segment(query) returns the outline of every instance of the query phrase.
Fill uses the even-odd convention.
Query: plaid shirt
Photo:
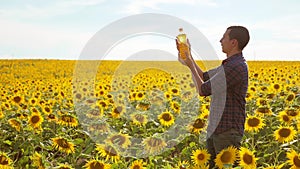
[[[245,116],[245,107],[246,101],[245,99],[248,86],[248,66],[241,52],[228,58],[224,60],[220,66],[214,69],[204,72],[203,77],[204,82],[201,87],[202,93],[206,96],[212,95],[211,96],[210,113],[209,118],[209,122],[207,130],[208,138],[212,134],[218,134],[233,128],[237,130],[242,136],[244,132]]]

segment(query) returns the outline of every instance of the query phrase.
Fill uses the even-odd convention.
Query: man
[[[230,146],[240,147],[242,138],[244,133],[245,113],[245,106],[246,102],[245,99],[248,86],[248,67],[242,53],[243,49],[248,43],[250,38],[248,30],[244,27],[240,26],[229,26],[220,41],[222,47],[222,51],[226,54],[227,57],[220,66],[207,72],[203,72],[194,60],[190,52],[186,52],[186,59],[182,59],[178,56],[178,60],[189,68],[192,74],[193,80],[196,85],[196,89],[200,96],[211,96],[210,110],[208,127],[207,128],[207,139],[206,141],[208,150],[211,155],[210,168],[215,167],[215,161],[216,156],[221,150]],[[176,39],[177,48],[179,48],[178,43]],[[188,46],[190,49],[190,45],[188,41]]]

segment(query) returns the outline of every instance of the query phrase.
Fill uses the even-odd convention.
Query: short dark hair
[[[238,46],[240,50],[243,50],[244,48],[248,43],[250,39],[249,31],[245,27],[241,26],[231,26],[226,29],[231,31],[229,33],[229,38],[232,39],[236,39],[238,42]]]

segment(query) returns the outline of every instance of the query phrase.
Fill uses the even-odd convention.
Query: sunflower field
[[[210,97],[202,97],[198,96],[189,70],[176,61],[94,61],[38,60],[0,60],[0,72],[1,76],[0,85],[0,169],[42,169],[46,168],[69,169],[180,169],[207,169],[210,156],[205,146],[205,139],[207,120],[209,113]],[[278,61],[248,61],[249,69],[249,86],[247,96],[245,134],[242,141],[242,146],[239,150],[231,146],[221,151],[215,160],[218,168],[232,168],[233,162],[240,165],[235,168],[255,169],[277,169],[300,168],[300,62]],[[218,66],[221,61],[198,61],[199,66],[204,70]]]

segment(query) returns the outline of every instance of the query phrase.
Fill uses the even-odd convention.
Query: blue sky
[[[228,26],[233,25],[242,25],[247,27],[250,31],[251,39],[248,45],[244,50],[244,54],[247,60],[300,60],[300,1],[296,0],[253,0],[249,1],[235,0],[121,0],[117,1],[107,0],[53,0],[49,1],[43,0],[13,0],[7,1],[1,0],[0,13],[0,59],[19,59],[23,58],[40,59],[78,59],[84,47],[95,34],[112,23],[116,22],[125,17],[129,17],[133,15],[147,13],[153,13],[164,14],[176,17],[185,21],[196,27],[209,41],[216,53],[219,59],[224,59],[225,55],[221,51],[219,40]],[[161,37],[147,35],[128,39],[116,46],[107,54],[106,59],[123,59],[135,53],[141,53],[150,49],[155,49],[168,52],[176,56],[176,50],[175,45],[172,40]]]

